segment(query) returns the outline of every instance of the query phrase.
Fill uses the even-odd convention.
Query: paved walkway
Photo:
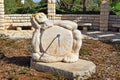
[[[120,41],[120,32],[108,32],[94,31],[90,31],[86,32],[82,32],[84,40],[85,39],[89,39],[102,40],[109,40],[116,41]],[[23,30],[19,31],[13,30],[0,30],[0,34],[4,34],[9,36],[9,37],[13,39],[14,38],[32,38],[33,31],[31,30]]]
[[[15,39],[18,38],[32,38],[33,30],[23,30],[19,31],[15,30],[0,30],[0,34],[6,34],[4,35],[9,36],[9,38]]]
[[[82,31],[84,40],[85,38],[99,40],[107,40],[116,41],[120,41],[120,32],[108,32],[94,31],[89,31],[87,32],[83,32]]]

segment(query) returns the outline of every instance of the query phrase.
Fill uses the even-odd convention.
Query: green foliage
[[[57,1],[56,6],[56,13],[58,14],[62,14],[60,13],[65,14],[100,14],[100,8],[101,0],[55,0]],[[43,12],[47,14],[47,0],[41,0],[41,2],[37,3],[35,3],[31,0],[24,0],[26,1],[25,4],[21,4],[21,0],[4,0],[5,4],[4,2],[5,6],[5,14],[25,14],[30,13],[30,14],[32,13]],[[113,14],[120,15],[120,0],[110,0],[110,14]]]
[[[56,12],[58,14],[62,13],[63,14],[99,14],[100,12],[100,2],[101,4],[100,0],[60,0],[60,1],[61,2],[57,1]],[[85,4],[83,4],[83,1],[84,1]]]
[[[33,13],[42,12],[47,13],[47,3],[45,1],[47,0],[41,0],[41,2],[37,3],[35,3],[31,0],[26,0],[25,4],[21,4],[21,0],[5,0],[5,14],[22,14]]]
[[[64,9],[56,8],[56,13],[59,14],[100,14],[100,11],[86,11],[85,13],[82,11],[78,10],[74,10]]]
[[[119,15],[120,15],[120,0],[110,0],[110,7],[111,11],[110,14]]]

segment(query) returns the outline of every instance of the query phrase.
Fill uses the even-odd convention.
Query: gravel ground
[[[18,39],[14,40],[8,39],[0,39],[0,80],[65,80],[63,79],[68,80],[64,78],[66,77],[57,74],[55,75],[49,74],[51,73],[41,72],[35,71],[35,70],[30,68],[30,56],[32,52],[31,43],[31,39]],[[108,40],[106,41],[89,40],[87,39],[83,41],[83,45],[81,50],[80,51],[80,58],[83,59],[92,61],[96,64],[97,68],[97,69],[96,73],[92,75],[92,77],[87,80],[120,80],[120,43],[118,42],[114,42],[114,43]]]

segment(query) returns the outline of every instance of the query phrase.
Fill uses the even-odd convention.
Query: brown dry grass
[[[57,79],[61,77],[59,76],[53,76],[52,74],[40,72],[34,70],[30,68],[30,56],[32,52],[31,43],[31,39],[19,39],[15,40],[7,39],[0,39],[0,54],[4,53],[5,57],[1,59],[0,60],[0,80],[59,80]],[[82,48],[80,51],[80,58],[92,61],[97,65],[97,70],[95,74],[93,75],[92,76],[89,80],[120,80],[120,43],[112,43],[108,41],[103,41],[105,42],[100,41],[90,40],[85,40],[84,39]],[[64,78],[60,79],[62,80]]]

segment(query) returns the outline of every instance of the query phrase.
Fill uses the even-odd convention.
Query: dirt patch
[[[0,80],[63,80],[66,78],[63,76],[57,75],[53,76],[52,74],[43,72],[39,72],[35,70],[30,68],[30,61],[32,50],[31,43],[31,39],[19,39],[15,40],[7,39],[0,39],[0,54],[4,54],[3,57],[0,58]],[[80,58],[83,59],[92,61],[97,65],[97,69],[96,73],[92,75],[92,77],[88,80],[120,80],[120,43],[112,43],[109,41],[103,41],[89,40],[85,40],[84,39],[82,48],[80,51]]]

